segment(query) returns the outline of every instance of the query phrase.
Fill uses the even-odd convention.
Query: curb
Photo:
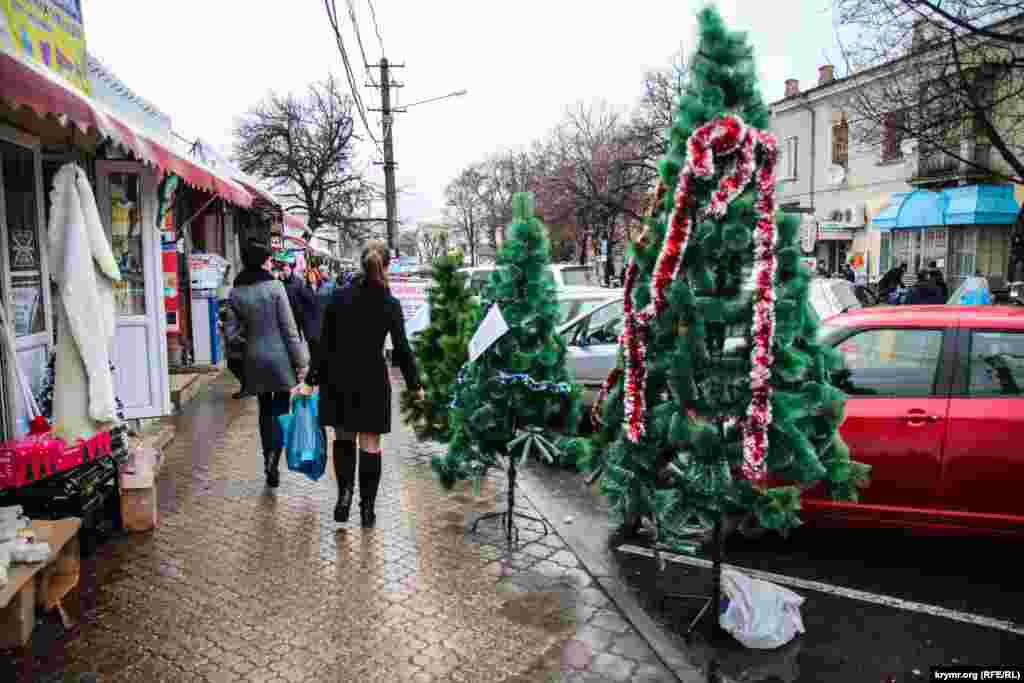
[[[579,539],[584,532],[581,527],[563,524],[546,500],[546,496],[539,494],[532,485],[533,473],[523,472],[516,483],[532,505],[583,564],[585,570],[591,575],[624,617],[647,643],[661,662],[675,677],[681,683],[706,683],[707,677],[692,665],[680,649],[649,616],[627,586],[613,576],[613,572],[604,559],[597,556]]]

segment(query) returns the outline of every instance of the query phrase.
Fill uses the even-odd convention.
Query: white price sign
[[[469,343],[469,361],[473,362],[498,340],[507,333],[510,329],[502,314],[498,305],[494,303]]]

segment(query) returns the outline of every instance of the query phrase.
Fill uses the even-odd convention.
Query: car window
[[[969,362],[969,384],[968,393],[973,396],[1022,396],[1024,387],[1024,333],[975,331],[971,335],[971,348]]]
[[[617,301],[594,311],[587,320],[587,324],[584,335],[585,343],[589,345],[606,344],[616,344],[623,331],[624,310],[622,301]]]
[[[859,332],[838,344],[847,369],[837,375],[838,386],[851,396],[927,396],[933,393],[941,349],[943,332],[940,330],[908,329],[876,329]]]
[[[593,272],[589,267],[582,266],[578,267],[564,268],[560,269],[562,286],[597,286],[598,284]]]

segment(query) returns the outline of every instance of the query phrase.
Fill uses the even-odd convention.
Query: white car
[[[618,340],[623,330],[624,313],[623,304],[623,290],[605,290],[617,292],[617,296],[606,303],[588,312],[583,312],[562,325],[559,331],[568,347],[566,362],[570,372],[584,390],[584,402],[587,407],[593,405],[599,391],[618,359]],[[861,306],[853,292],[853,284],[841,279],[814,278],[810,284],[809,301],[822,321]],[[745,343],[741,336],[726,341],[727,348],[735,344]]]
[[[570,264],[552,264],[550,268],[557,288],[561,289],[577,287],[592,288],[599,288],[600,284],[595,275],[593,269],[589,266]],[[491,273],[498,269],[496,265],[461,268],[461,272],[469,274],[469,285],[478,295],[490,279]]]

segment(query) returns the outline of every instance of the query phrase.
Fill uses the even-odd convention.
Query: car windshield
[[[575,299],[561,300],[559,304],[561,316],[559,322],[561,324],[582,315],[592,311],[602,304],[607,301],[607,298],[596,298],[592,299]]]
[[[560,269],[562,282],[563,286],[598,286],[598,284],[592,270],[586,266],[578,266],[576,267],[566,267]]]

